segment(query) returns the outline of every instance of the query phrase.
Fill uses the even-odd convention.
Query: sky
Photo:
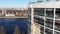
[[[0,7],[27,7],[29,2],[36,2],[38,0],[0,0]]]

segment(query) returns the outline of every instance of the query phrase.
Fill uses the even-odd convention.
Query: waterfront
[[[28,19],[26,18],[0,18],[0,26],[4,26],[6,34],[14,34],[15,29],[16,25],[19,27],[20,34],[22,34],[22,31],[26,33],[23,34],[27,34],[27,27]]]

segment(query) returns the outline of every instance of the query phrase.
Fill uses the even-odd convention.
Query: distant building
[[[28,10],[24,8],[0,8],[0,16],[13,16],[22,17],[20,16],[25,17],[29,16],[28,15],[27,12],[28,14]]]
[[[29,19],[28,28],[28,34],[60,34],[60,1],[58,0],[54,2],[50,2],[49,0],[44,2],[43,1],[41,2],[29,3],[28,8],[28,19],[29,17],[28,21]],[[49,1],[49,2],[48,3],[48,1]]]

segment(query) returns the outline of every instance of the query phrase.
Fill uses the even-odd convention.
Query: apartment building
[[[60,0],[56,0],[52,2],[49,0],[44,2],[41,0],[37,2],[35,2],[29,3],[28,8],[28,21],[29,19],[28,28],[28,34],[60,34]]]

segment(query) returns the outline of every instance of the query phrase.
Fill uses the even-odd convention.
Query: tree
[[[20,34],[19,28],[16,24],[14,34]]]
[[[5,34],[6,31],[5,30],[4,26],[1,26],[0,29],[0,34]]]

